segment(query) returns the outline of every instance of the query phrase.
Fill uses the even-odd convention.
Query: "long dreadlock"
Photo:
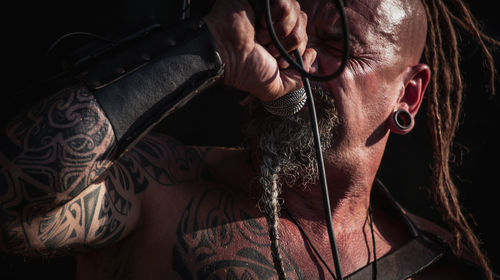
[[[493,58],[486,44],[490,43],[497,46],[499,43],[481,32],[477,23],[466,4],[461,0],[449,0],[446,4],[441,0],[422,0],[425,8],[429,25],[426,44],[423,57],[424,62],[430,66],[433,76],[427,90],[427,119],[433,147],[432,177],[431,186],[432,193],[441,213],[443,220],[452,232],[454,237],[454,254],[460,254],[462,250],[462,243],[474,255],[483,269],[486,279],[493,279],[492,272],[485,255],[481,250],[479,240],[471,228],[460,206],[457,188],[451,178],[449,165],[453,140],[456,131],[460,120],[464,88],[460,68],[460,56],[457,37],[458,31],[455,26],[461,27],[463,31],[470,33],[474,39],[481,47],[490,76],[490,88],[493,95],[495,91],[495,71]]]

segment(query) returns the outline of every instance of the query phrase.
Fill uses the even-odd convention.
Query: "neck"
[[[369,187],[361,186],[349,186],[347,189],[345,186],[333,185],[329,191],[333,229],[342,269],[343,273],[350,273],[362,266],[366,264],[366,259],[371,260],[373,255],[372,236],[373,229],[370,225],[371,221],[369,215],[371,184]],[[288,211],[297,221],[297,227],[303,228],[304,233],[311,239],[313,244],[330,244],[330,240],[327,229],[327,223],[325,217],[325,209],[323,205],[323,193],[321,190],[321,186],[315,185],[308,190],[300,191],[291,188],[283,191],[283,197]],[[334,264],[334,258],[328,246],[323,246],[319,248],[319,254],[331,264]]]
[[[349,235],[352,231],[363,227],[366,221],[370,200],[371,184],[351,183],[337,183],[340,181],[327,180],[328,184],[328,193],[330,204],[332,221],[335,226],[335,232],[337,236]],[[318,225],[326,225],[325,214],[324,198],[322,186],[318,183],[305,188],[289,187],[284,187],[282,196],[290,212],[299,219]]]
[[[336,224],[339,229],[343,228],[342,224],[354,224],[359,225],[363,224],[366,220],[370,200],[370,196],[374,175],[370,174],[358,174],[369,170],[357,168],[339,168],[326,163],[328,192],[333,223]],[[281,186],[282,192],[280,196],[283,199],[286,206],[298,219],[304,219],[325,224],[325,210],[323,202],[323,190],[319,179],[314,183],[306,186],[302,185],[297,185],[293,186],[285,185]],[[262,162],[260,157],[251,152],[251,163],[255,171],[259,173]],[[262,187],[258,181],[254,187],[260,192]]]

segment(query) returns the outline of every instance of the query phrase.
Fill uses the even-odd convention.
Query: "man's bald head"
[[[399,8],[405,11],[405,16],[398,28],[397,33],[400,34],[399,43],[401,47],[401,56],[413,65],[419,63],[426,42],[427,26],[427,19],[424,7],[421,0],[385,0],[385,2],[397,2],[401,5]],[[386,3],[383,5],[387,5],[390,3]]]
[[[419,63],[426,42],[427,26],[427,20],[424,6],[420,0],[352,0],[347,3],[348,10],[351,2],[354,11],[361,15],[367,21],[360,24],[352,23],[351,25],[355,28],[369,32],[369,36],[376,37],[381,36],[382,41],[378,38],[372,41],[366,41],[367,44],[379,42],[382,50],[387,51],[390,56],[400,58],[403,66],[411,66]],[[357,1],[361,5],[354,5]]]

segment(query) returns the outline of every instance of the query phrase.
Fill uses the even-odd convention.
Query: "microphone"
[[[306,104],[307,98],[306,92],[304,88],[300,88],[295,90],[280,97],[278,99],[266,102],[261,102],[264,108],[269,112],[274,115],[284,117],[288,117],[293,115],[299,112],[303,107]]]

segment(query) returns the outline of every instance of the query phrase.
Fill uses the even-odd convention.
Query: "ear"
[[[425,91],[430,80],[431,72],[429,67],[425,64],[417,64],[417,65],[410,67],[404,79],[404,87],[401,92],[393,114],[400,110],[405,111],[409,113],[408,118],[411,119],[404,121],[409,125],[404,128],[395,124],[393,116],[391,116],[389,126],[391,131],[397,134],[405,134],[413,129],[415,116],[417,114],[423,99]]]
[[[405,86],[399,101],[398,108],[396,109],[402,109],[406,110],[414,117],[415,117],[422,102],[424,95],[425,91],[430,80],[431,74],[430,68],[425,64],[418,64],[410,68],[405,78]]]

